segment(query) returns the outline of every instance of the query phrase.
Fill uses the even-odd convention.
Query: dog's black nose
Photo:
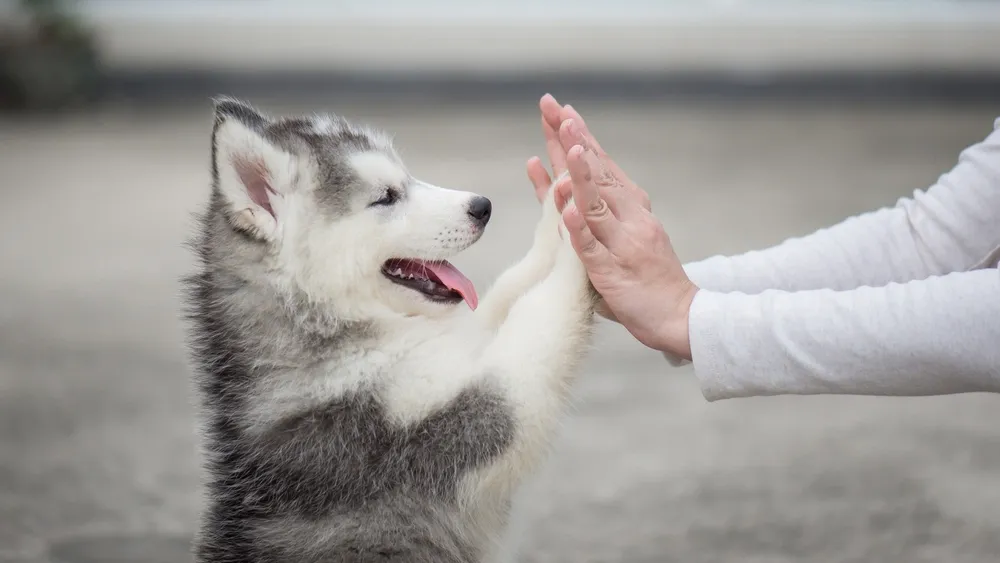
[[[487,197],[477,196],[470,201],[468,213],[480,226],[485,226],[488,222],[491,216],[492,206],[491,202]]]

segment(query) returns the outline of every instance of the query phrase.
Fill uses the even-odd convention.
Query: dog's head
[[[446,260],[478,241],[490,217],[491,201],[474,193],[441,188],[413,178],[399,158],[386,134],[350,124],[339,116],[271,119],[243,102],[220,98],[215,104],[215,124],[212,135],[213,209],[225,217],[224,225],[234,233],[225,253],[259,264],[247,264],[268,277],[278,288],[303,295],[311,302],[336,308],[337,315],[360,320],[385,315],[441,315],[464,301],[474,309],[478,301],[472,283]]]

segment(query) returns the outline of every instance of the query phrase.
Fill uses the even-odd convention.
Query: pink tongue
[[[428,262],[423,263],[425,267],[436,275],[442,284],[460,294],[472,310],[476,309],[478,305],[478,297],[475,289],[473,283],[451,264],[446,261]]]

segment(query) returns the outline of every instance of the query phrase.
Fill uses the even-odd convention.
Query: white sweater
[[[855,217],[802,238],[788,240],[775,247],[731,257],[718,256],[684,266],[689,276],[700,289],[690,311],[690,334],[694,369],[706,400],[784,394],[931,395],[1000,390],[1000,182],[1000,118],[989,138],[962,151],[957,165],[926,192],[919,191],[891,207]]]

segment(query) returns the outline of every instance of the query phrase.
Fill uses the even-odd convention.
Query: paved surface
[[[4,120],[0,131],[0,561],[169,563],[185,561],[185,543],[195,525],[199,502],[198,461],[177,297],[177,279],[191,264],[181,243],[207,188],[209,114],[206,106],[147,114],[122,107],[97,115],[50,120]],[[521,527],[526,562],[791,562],[969,563],[1000,560],[1000,398],[974,395],[917,399],[790,397],[705,403],[688,369],[673,370],[614,326],[604,325],[580,390],[580,402],[551,462],[526,496]],[[580,103],[605,143],[649,190],[684,259],[761,247],[880,205],[928,184],[953,164],[960,148],[987,135],[997,108],[803,107],[664,107]],[[392,128],[414,172],[439,184],[477,190],[495,200],[495,218],[483,241],[457,262],[482,286],[527,248],[535,209],[521,164],[540,147],[530,99],[523,106],[465,106],[453,112],[431,105],[343,103],[335,109]]]

